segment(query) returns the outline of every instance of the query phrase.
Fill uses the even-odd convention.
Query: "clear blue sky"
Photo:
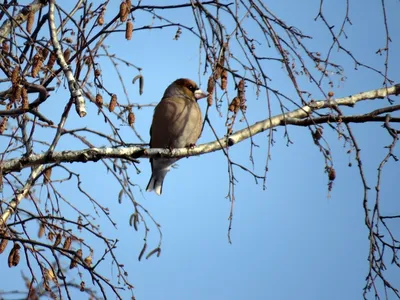
[[[235,188],[236,199],[232,232],[232,244],[228,243],[227,235],[229,210],[227,161],[221,152],[183,159],[166,177],[162,196],[135,190],[136,200],[149,210],[162,227],[163,241],[161,256],[138,262],[137,258],[143,244],[142,232],[135,232],[128,222],[133,207],[127,198],[119,205],[117,198],[120,189],[110,175],[105,172],[100,162],[69,166],[86,177],[85,187],[105,206],[109,207],[111,214],[118,223],[118,230],[114,230],[105,220],[101,221],[103,233],[119,239],[117,252],[135,287],[135,296],[141,300],[164,299],[168,300],[267,299],[361,299],[367,273],[369,244],[362,205],[362,187],[354,157],[347,155],[342,140],[338,140],[334,132],[325,127],[325,137],[331,145],[337,176],[329,198],[327,188],[327,176],[324,172],[324,162],[307,129],[289,126],[292,145],[286,146],[283,127],[277,129],[269,170],[266,191],[248,174],[239,169],[234,169],[238,182]],[[139,96],[137,86],[130,85],[130,80],[137,74],[122,67],[132,101],[139,103],[158,102],[165,88],[176,78],[187,77],[199,81],[198,69],[199,49],[196,40],[184,31],[179,41],[173,41],[176,29],[134,32],[132,41],[125,41],[122,33],[111,38],[110,51],[141,67],[145,78],[144,94]],[[374,53],[385,44],[380,1],[351,0],[350,16],[353,26],[346,25],[348,38],[342,42],[363,62],[382,67],[383,58]],[[331,39],[321,21],[313,21],[319,10],[319,1],[264,1],[277,16],[315,38],[307,43],[316,51],[325,52]],[[362,156],[370,187],[375,185],[377,166],[387,152],[383,147],[391,141],[379,124],[352,125],[362,151]],[[345,68],[346,82],[340,82],[336,79],[333,91],[339,97],[382,87],[382,78],[361,68],[357,73],[349,58],[335,51],[334,55]],[[388,211],[400,213],[397,185],[393,182],[399,175],[399,168],[392,164],[385,170],[382,197]],[[391,66],[400,65],[398,30],[400,24],[398,20],[399,1],[387,1],[389,28],[391,32]],[[247,116],[251,124],[267,117],[265,93],[257,99],[249,86]],[[294,97],[294,93],[278,64],[272,65],[267,71],[273,87]],[[67,123],[68,128],[87,126],[105,129],[95,107],[90,105],[86,119],[73,118]],[[260,147],[254,149],[255,171],[261,175],[266,161],[267,132],[253,138]],[[114,72],[109,64],[102,67],[105,85],[123,101],[124,95]],[[145,108],[136,112],[138,130],[147,141],[153,108]],[[248,140],[230,149],[231,156],[250,168]],[[340,20],[344,12],[344,1],[326,1],[326,13],[330,21]],[[140,164],[141,174],[137,175],[132,168],[131,180],[144,188],[150,176],[150,165],[144,158]],[[221,118],[213,107],[209,117],[221,137],[225,133],[225,115]],[[83,209],[92,207],[81,195],[70,190],[64,190],[65,194],[78,203]],[[67,102],[67,95],[61,87],[56,98],[48,107],[52,109]],[[376,106],[380,99],[345,111],[355,115]],[[181,10],[169,17],[176,17],[181,21],[191,22],[192,15],[189,10]],[[73,140],[67,140],[58,150],[70,148],[81,149],[82,145]],[[211,130],[206,126],[199,144],[214,140]],[[125,139],[133,143],[139,142],[130,130],[120,127]],[[148,242],[150,248],[157,246],[157,232],[153,225]],[[149,16],[141,14],[136,17],[135,28],[150,21]],[[20,268],[6,269],[8,279],[20,277]],[[304,88],[313,91],[313,99],[321,99],[322,95],[304,81]],[[0,256],[1,278],[5,276],[6,256]],[[398,82],[400,78],[398,68],[392,67],[390,77]],[[103,244],[95,245],[95,256],[101,256]],[[111,275],[111,264],[103,263],[102,270]],[[392,279],[400,273],[389,268],[388,275]],[[200,79],[205,90],[208,74]],[[274,104],[272,113],[279,114],[279,107]],[[109,20],[113,11],[110,6],[106,16]],[[235,130],[243,128],[245,124],[237,123]],[[257,47],[267,49],[265,41],[260,39],[263,44]],[[201,107],[204,113],[207,103],[203,101]],[[9,280],[10,286],[14,286],[14,280]],[[231,95],[235,92],[231,84]],[[351,160],[353,167],[347,167]],[[128,298],[129,292],[123,294]]]

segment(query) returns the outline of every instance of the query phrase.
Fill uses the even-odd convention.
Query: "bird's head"
[[[183,97],[188,98],[191,100],[196,101],[207,96],[207,94],[200,89],[199,88],[195,82],[189,79],[185,78],[181,78],[176,80],[171,84],[169,85],[164,94],[164,97],[185,96]]]

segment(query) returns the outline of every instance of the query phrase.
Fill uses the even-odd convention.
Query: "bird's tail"
[[[152,174],[152,175],[146,189],[147,192],[150,192],[154,190],[157,195],[161,195],[162,191],[162,187],[165,175],[162,177],[156,176],[160,174]]]
[[[158,158],[156,159],[151,159],[152,173],[152,175],[146,189],[147,192],[155,191],[156,194],[161,195],[162,192],[163,182],[166,175],[170,169],[172,164],[176,162],[179,159],[173,158]]]
[[[152,165],[152,175],[146,189],[147,192],[155,191],[156,194],[161,195],[164,179],[166,175],[170,169],[170,162],[166,160],[165,161],[160,159],[158,160],[153,160]]]

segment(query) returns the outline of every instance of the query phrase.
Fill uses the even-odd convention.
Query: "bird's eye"
[[[188,88],[188,89],[193,92],[197,89],[192,85],[189,85]]]

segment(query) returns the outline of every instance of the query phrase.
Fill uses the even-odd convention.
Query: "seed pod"
[[[226,90],[227,86],[228,74],[227,70],[224,69],[222,72],[221,77],[221,89]]]
[[[245,83],[243,79],[241,79],[238,84],[238,96],[241,102],[241,105],[244,104],[245,100]]]
[[[44,223],[41,223],[39,229],[38,233],[38,237],[41,238],[44,234],[45,230],[45,226]]]
[[[147,248],[147,243],[144,243],[143,247],[139,255],[138,260],[140,261]]]
[[[32,65],[31,76],[34,78],[36,78],[40,70],[43,63],[43,59],[40,53],[36,53],[33,59],[33,63]]]
[[[334,92],[330,91],[328,93],[328,97],[331,98],[334,96]]]
[[[109,108],[108,106],[110,112],[113,112],[117,104],[117,98],[116,94],[113,94],[111,98],[111,100],[109,106]]]
[[[215,85],[215,81],[213,77],[214,76],[210,76],[208,80],[207,88],[207,92],[209,93],[213,93]]]
[[[126,40],[131,40],[133,31],[133,24],[131,20],[128,20],[127,24],[126,22],[126,27],[125,36]]]
[[[50,231],[48,234],[47,238],[51,241],[53,241],[54,237],[54,233]]]
[[[135,121],[135,116],[133,112],[131,111],[129,111],[128,118],[128,123],[131,127],[134,123]]]
[[[9,53],[9,45],[8,41],[4,40],[2,43],[2,54],[5,55]]]
[[[126,2],[122,2],[120,5],[119,16],[120,16],[120,20],[121,22],[125,22],[128,18],[129,14],[129,10],[127,6]]]
[[[29,109],[29,102],[27,89],[24,87],[22,87],[21,98],[22,96],[22,108],[25,109]]]
[[[336,172],[334,168],[332,166],[330,169],[329,167],[328,177],[330,181],[334,181],[336,177]]]
[[[52,168],[47,168],[44,173],[43,182],[43,184],[48,184],[51,180],[51,178]]]
[[[208,94],[207,99],[207,104],[208,106],[212,106],[213,102],[213,94]]]
[[[95,100],[96,105],[100,108],[102,107],[103,103],[103,98],[101,94],[97,94]]]
[[[240,107],[240,99],[237,97],[235,97],[231,102],[228,108],[228,110],[232,112],[237,113]]]
[[[64,52],[63,54],[64,58],[67,63],[69,62],[71,52],[70,48],[67,48]]]
[[[16,243],[15,242],[14,246],[10,252],[8,259],[8,265],[10,268],[14,266],[17,266],[20,260],[20,245]]]
[[[143,94],[144,86],[144,77],[142,76],[140,76],[139,81],[139,94],[141,95]]]
[[[5,238],[3,238],[0,243],[0,254],[3,253],[8,244],[8,242],[9,240]],[[4,237],[8,237],[8,233],[6,232],[4,235]]]
[[[35,14],[32,10],[28,13],[27,20],[26,29],[28,33],[31,33],[32,31],[33,25],[35,18]]]
[[[65,250],[69,250],[71,245],[72,240],[71,237],[67,237],[64,242],[63,249]]]
[[[85,58],[84,56],[84,63],[89,66],[92,65],[93,62],[91,57],[90,56],[86,56]]]
[[[11,81],[13,85],[14,85],[18,84],[19,80],[19,73],[20,67],[21,66],[17,65],[16,66],[13,70],[11,76]]]
[[[217,61],[216,64],[215,73],[214,71],[214,76],[216,80],[220,78],[221,77],[224,70],[225,58],[225,53],[227,45],[228,44],[224,44],[222,47],[220,56]]]
[[[49,50],[46,48],[42,48],[41,50],[41,54],[44,62],[46,60],[49,54]]]
[[[55,53],[53,52],[51,52],[47,65],[47,68],[51,70],[53,67],[56,61],[56,57],[57,58]]]
[[[127,6],[128,12],[129,12],[132,6],[131,0],[126,0],[125,2]]]
[[[61,233],[57,233],[55,241],[53,245],[55,247],[56,247],[60,244],[62,240],[62,236]]]
[[[315,141],[319,141],[321,139],[323,132],[324,131],[320,128],[317,128],[315,132],[313,132],[313,137]]]
[[[208,106],[211,106],[213,103],[213,96],[215,84],[215,81],[213,76],[210,76],[208,80],[207,89],[208,94],[207,98],[207,102]]]
[[[95,69],[94,75],[95,77],[99,77],[101,74],[101,73],[100,69]]]
[[[77,265],[80,257],[82,257],[82,250],[80,249],[78,250],[77,250],[74,256],[74,257],[71,261],[70,265],[70,269],[75,268]]]
[[[52,269],[50,269],[44,268],[44,276],[45,280],[49,281],[50,280],[54,282],[55,283],[57,283],[57,278],[54,273]]]
[[[92,256],[90,255],[88,256],[84,259],[84,262],[89,266],[91,266],[92,262]]]
[[[22,91],[22,85],[18,84],[17,84],[13,86],[13,89],[11,97],[13,103],[14,102],[16,101],[19,102],[21,101]]]
[[[80,291],[83,292],[85,291],[85,282],[83,281],[81,281],[80,286]]]
[[[104,25],[104,17],[106,9],[105,5],[102,9],[102,11],[101,11],[98,19],[97,20],[97,24],[100,26]]]
[[[3,117],[0,122],[0,134],[3,134],[6,129],[7,125],[8,117]]]

